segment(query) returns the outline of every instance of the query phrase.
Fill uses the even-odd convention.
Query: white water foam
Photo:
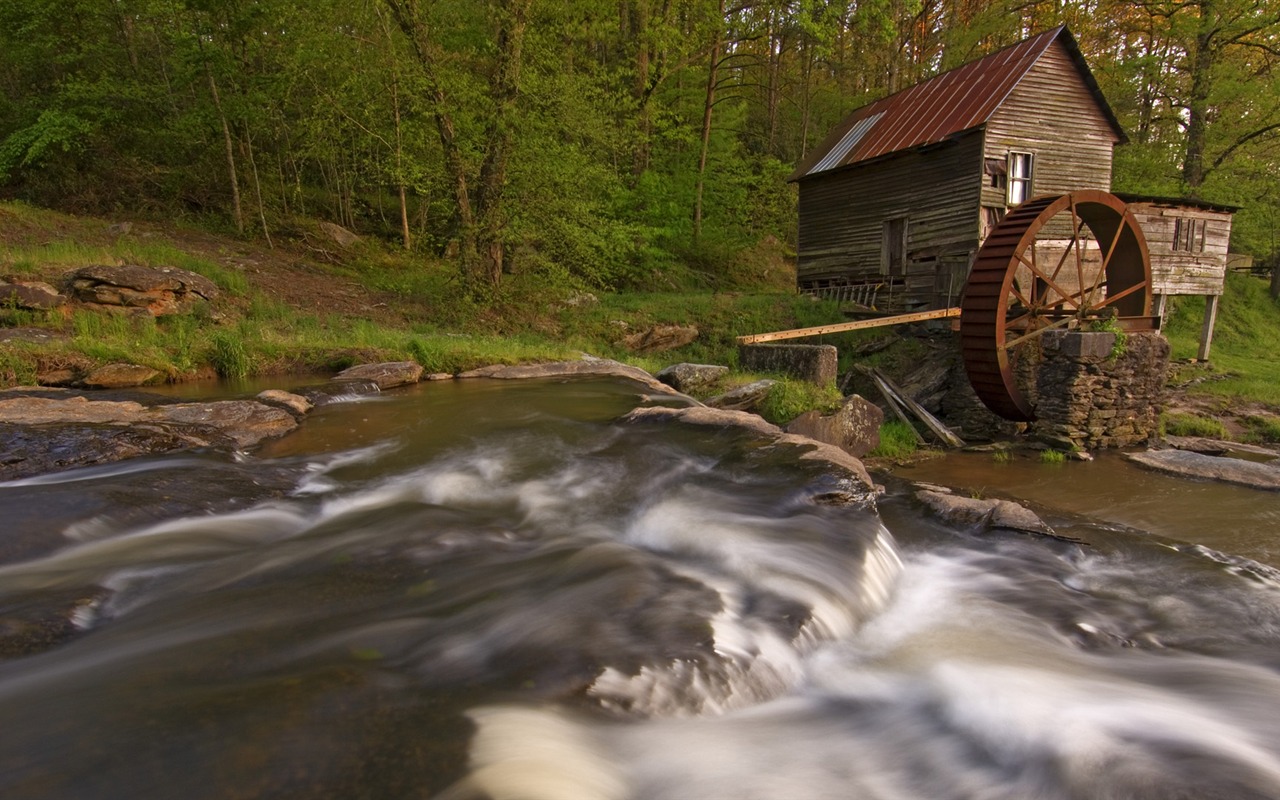
[[[806,679],[786,697],[720,716],[606,724],[551,709],[488,708],[472,716],[479,726],[470,776],[442,797],[541,800],[641,797],[651,800],[773,800],[777,798],[895,800],[934,798],[1159,800],[1191,797],[1280,798],[1280,676],[1268,668],[1202,655],[1122,649],[1101,653],[1081,650],[1040,619],[996,600],[1007,579],[953,553],[912,559],[889,606],[867,626],[805,659]],[[520,781],[527,774],[602,775],[601,782],[577,781],[567,785]],[[544,736],[549,746],[535,753],[520,742]]]

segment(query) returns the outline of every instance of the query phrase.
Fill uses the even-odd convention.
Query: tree
[[[488,48],[492,55],[484,65],[472,65],[487,73],[487,92],[479,104],[483,132],[479,140],[465,141],[457,119],[462,110],[450,92],[450,77],[446,67],[450,57],[433,22],[433,13],[439,9],[431,0],[384,0],[400,30],[409,39],[423,77],[454,192],[460,265],[471,292],[481,296],[499,286],[504,264],[505,194],[509,161],[514,139],[513,120],[523,64],[523,47],[532,0],[496,0],[485,9],[493,23]],[[471,162],[471,152],[481,154],[478,169]]]

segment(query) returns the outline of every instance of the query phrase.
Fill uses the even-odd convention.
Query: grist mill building
[[[801,291],[830,295],[901,311],[958,306],[974,256],[990,230],[1011,208],[1034,196],[1088,189],[1111,190],[1113,147],[1128,141],[1069,30],[1060,26],[852,111],[800,164],[790,178],[799,185],[798,283]],[[1215,298],[1221,294],[1232,209],[1187,201],[1126,198],[1136,208],[1153,257],[1153,295],[1202,294]]]

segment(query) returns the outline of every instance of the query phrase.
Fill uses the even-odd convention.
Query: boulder
[[[147,405],[134,399],[93,399],[69,390],[24,388],[0,392],[0,460],[7,467],[1,471],[8,479],[74,466],[114,461],[137,456],[201,447],[248,447],[270,437],[282,435],[298,427],[294,416],[285,410],[248,400]]]
[[[115,389],[137,387],[151,382],[161,375],[157,370],[142,365],[117,363],[103,366],[89,372],[80,382],[86,387],[98,389]]]
[[[60,293],[52,286],[44,282],[15,280],[8,282],[0,281],[0,307],[9,307],[26,310],[48,310],[65,306],[68,302],[68,298]]]
[[[71,338],[68,334],[58,331],[42,328],[22,327],[14,328],[0,328],[0,342],[17,341],[44,344],[65,340]]]
[[[706,407],[673,408],[651,407],[636,409],[621,418],[621,422],[631,424],[665,422],[678,422],[690,425],[735,428],[767,440],[774,444],[801,449],[800,461],[817,461],[826,468],[845,473],[847,480],[840,490],[826,492],[814,498],[815,503],[874,507],[875,486],[862,462],[842,449],[802,436],[787,433],[757,415],[741,411]]]
[[[746,411],[757,407],[768,395],[776,381],[767,379],[762,379],[717,396],[706,401],[707,406],[718,409]]]
[[[342,226],[327,221],[323,221],[319,223],[320,230],[333,241],[343,247],[349,247],[361,240],[360,236]]]
[[[1221,456],[1233,453],[1247,454],[1265,457],[1257,460],[1266,460],[1266,457],[1273,458],[1280,458],[1280,453],[1275,448],[1245,443],[1200,437],[1166,436],[1164,441],[1168,446],[1178,450],[1183,450],[1201,453],[1206,455]]]
[[[678,363],[667,367],[656,374],[656,378],[663,383],[681,392],[690,392],[712,384],[728,373],[729,369],[727,366],[684,363]]]
[[[1055,536],[1055,532],[1033,512],[1021,505],[1008,500],[969,498],[956,495],[946,490],[939,490],[935,488],[917,490],[915,497],[936,515],[952,525],[977,526],[982,530],[1002,529]]]
[[[262,391],[255,398],[268,405],[284,409],[296,416],[303,416],[312,410],[314,406],[310,400],[303,396],[282,390],[271,389]]]
[[[149,416],[162,421],[214,430],[232,440],[237,447],[248,447],[268,438],[279,436],[294,430],[298,424],[293,415],[283,409],[271,407],[262,403],[248,400],[235,400],[204,403],[184,403],[159,406],[150,410]]]
[[[1276,491],[1280,489],[1280,462],[1263,463],[1228,457],[1220,457],[1182,450],[1162,450],[1126,454],[1128,458],[1141,466],[1175,475],[1219,481],[1253,488]]]
[[[884,414],[876,405],[855,394],[847,398],[839,410],[829,415],[823,415],[816,410],[803,413],[786,426],[787,432],[804,436],[836,446],[856,457],[861,458],[879,445],[879,429],[884,420]]]
[[[380,390],[419,383],[424,370],[417,362],[403,361],[359,365],[346,369],[336,375],[334,380],[339,382],[352,381],[369,381],[375,383]]]
[[[123,311],[136,311],[158,316],[182,313],[199,303],[216,299],[218,291],[213,282],[201,275],[174,267],[153,268],[135,265],[93,265],[76,270],[67,277],[67,291],[75,299],[87,305],[104,310]]]
[[[12,480],[79,467],[98,465],[162,453],[227,444],[216,437],[196,433],[190,430],[141,424],[62,422],[35,425],[17,424],[0,421],[0,480]]]
[[[629,351],[644,354],[672,350],[689,344],[698,338],[699,330],[695,326],[665,325],[656,325],[651,328],[624,336],[622,342]]]

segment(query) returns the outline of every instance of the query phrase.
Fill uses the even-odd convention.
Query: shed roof
[[[941,74],[853,111],[828,137],[803,160],[789,179],[793,181],[897,152],[939,143],[955,135],[984,125],[1054,41],[1061,41],[1120,143],[1128,140],[1087,65],[1074,38],[1063,25]]]

